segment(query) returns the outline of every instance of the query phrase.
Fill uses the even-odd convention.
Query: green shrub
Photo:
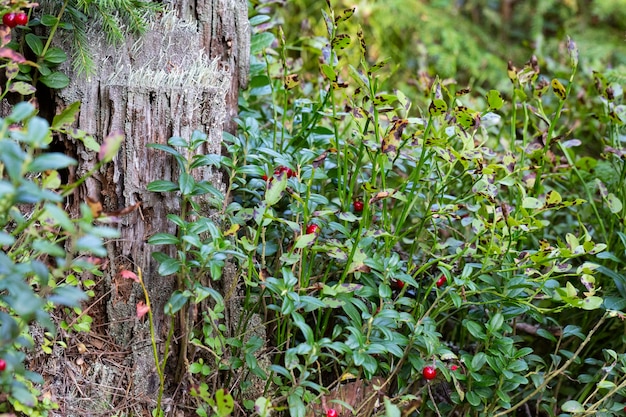
[[[319,65],[319,75],[308,72],[309,64],[290,56],[295,48],[266,14],[253,16],[251,86],[240,98],[239,135],[225,135],[228,156],[220,160],[230,179],[231,200],[223,212],[223,227],[247,256],[239,262],[247,307],[267,318],[272,356],[266,395],[255,403],[259,416],[274,408],[298,417],[334,408],[342,413],[399,415],[399,408],[414,409],[425,415],[585,414],[618,415],[622,412],[625,376],[622,328],[626,251],[624,227],[625,173],[623,138],[624,109],[621,89],[597,72],[594,82],[585,73],[575,79],[579,67],[576,43],[562,42],[563,56],[551,61],[552,74],[542,73],[536,57],[520,68],[509,65],[510,88],[476,94],[460,89],[455,82],[425,78],[426,100],[383,89],[388,72],[386,60],[368,65],[366,34],[352,32],[350,9],[339,13],[323,10],[324,35],[306,40],[306,59]],[[388,395],[385,407],[374,408],[365,398],[340,398],[343,388],[362,381],[376,381],[367,396]],[[213,374],[197,366],[197,381],[209,380]],[[226,386],[235,398],[242,398],[237,386]]]

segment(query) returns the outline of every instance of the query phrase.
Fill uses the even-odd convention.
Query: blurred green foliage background
[[[626,0],[435,0],[429,1],[385,0],[331,1],[332,8],[339,9],[356,7],[355,16],[347,23],[361,26],[368,46],[368,58],[373,63],[389,57],[394,72],[385,87],[389,89],[398,88],[406,92],[421,85],[420,78],[438,76],[443,79],[455,79],[461,87],[479,88],[488,84],[490,88],[504,88],[509,83],[505,69],[509,60],[519,68],[535,54],[543,71],[558,72],[560,65],[547,57],[562,56],[563,41],[569,35],[579,46],[582,72],[590,75],[591,69],[607,68],[609,81],[622,82],[626,80]],[[320,0],[292,0],[280,2],[282,7],[275,7],[278,14],[272,23],[282,25],[288,44],[293,43],[302,48],[293,52],[293,58],[304,58],[305,72],[313,73],[306,66],[316,62],[306,55],[320,50],[310,43],[326,31],[319,11],[327,6]],[[358,43],[353,38],[352,48]]]

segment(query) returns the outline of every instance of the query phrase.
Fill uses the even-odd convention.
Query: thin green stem
[[[546,376],[541,384],[533,391],[524,398],[510,408],[502,411],[493,415],[495,417],[503,416],[513,412],[528,402],[537,394],[543,391],[553,379],[562,374],[578,357],[584,348],[591,340],[593,335],[600,327],[604,322],[609,313],[605,313],[587,335],[587,337],[581,343],[578,348],[573,354],[560,368]]]

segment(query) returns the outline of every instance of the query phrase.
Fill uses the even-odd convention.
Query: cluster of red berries
[[[25,26],[28,22],[28,15],[24,12],[20,12],[16,13],[12,12],[3,15],[2,20],[3,24],[11,28],[18,26]]]
[[[277,177],[283,174],[284,173],[286,174],[287,178],[291,178],[296,176],[296,175],[295,171],[288,167],[284,166],[279,166],[274,170],[273,175]],[[262,175],[262,179],[266,181],[269,179],[272,180],[266,175]]]

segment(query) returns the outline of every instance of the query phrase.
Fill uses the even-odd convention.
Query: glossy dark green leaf
[[[167,302],[164,309],[166,315],[174,315],[184,307],[188,301],[188,296],[180,291],[175,291]]]
[[[155,245],[175,245],[179,243],[179,239],[175,236],[171,234],[165,233],[157,233],[148,239],[148,244]]]
[[[50,88],[55,89],[62,89],[68,86],[70,81],[69,77],[63,73],[58,71],[56,71],[41,77],[40,80],[43,84]]]
[[[34,53],[35,55],[40,56],[42,55],[44,45],[40,37],[32,33],[29,33],[25,35],[25,40],[27,44]]]
[[[167,192],[178,191],[178,184],[171,181],[163,180],[157,180],[148,184],[147,189],[152,192]]]

